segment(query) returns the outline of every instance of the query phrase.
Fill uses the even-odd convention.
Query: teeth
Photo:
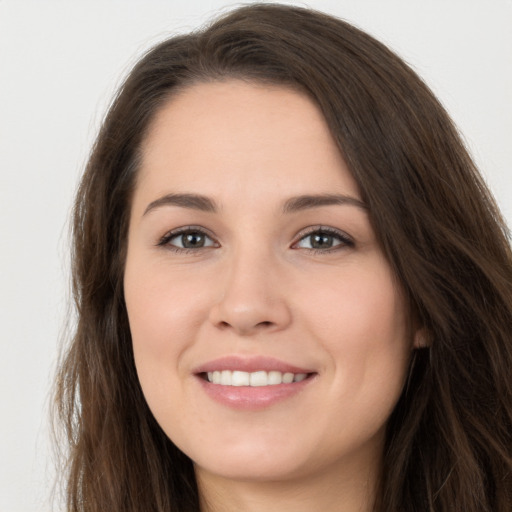
[[[207,372],[207,380],[212,383],[228,386],[246,386],[257,387],[277,385],[282,383],[287,384],[294,382],[301,382],[307,377],[307,373],[300,373],[296,374],[289,372],[284,373],[277,371],[272,371],[268,372],[264,371],[248,372],[224,370],[222,371]]]
[[[292,373],[285,373],[282,378],[284,384],[285,383],[292,383],[294,378],[294,374]]]
[[[249,374],[249,380],[250,386],[256,387],[257,386],[264,386],[268,385],[268,377],[267,372],[263,371],[257,371],[259,372],[254,372]]]
[[[246,372],[236,371],[232,371],[226,370],[221,373],[224,374],[231,374],[231,379],[227,378],[226,380],[222,379],[221,383],[224,385],[241,386],[249,386],[250,382],[250,374]],[[231,380],[231,382],[228,381]]]

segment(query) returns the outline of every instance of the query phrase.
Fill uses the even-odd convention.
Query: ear
[[[426,348],[431,346],[430,342],[427,336],[424,328],[423,327],[417,329],[414,334],[413,341],[413,348],[415,349]]]

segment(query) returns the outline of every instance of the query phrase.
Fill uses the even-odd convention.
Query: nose
[[[290,324],[292,317],[288,302],[286,298],[286,290],[278,276],[279,272],[271,258],[259,257],[255,255],[244,257],[240,255],[226,263],[226,270],[219,275],[219,289],[218,298],[211,308],[209,317],[210,321],[216,328],[233,331],[240,336],[250,336],[264,332],[268,333],[275,332],[285,329]]]

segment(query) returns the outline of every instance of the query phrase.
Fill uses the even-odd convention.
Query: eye
[[[351,247],[355,246],[353,240],[343,232],[330,228],[321,227],[310,231],[299,239],[299,241],[294,244],[292,248],[297,248],[310,250],[327,252],[331,250],[340,249],[347,246]]]
[[[210,247],[217,247],[218,245],[206,232],[198,228],[189,227],[172,231],[164,236],[158,243],[159,246],[170,246],[170,248],[177,250],[195,250]]]

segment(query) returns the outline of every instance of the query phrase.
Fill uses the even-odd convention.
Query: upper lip
[[[264,356],[251,356],[229,355],[212,360],[201,365],[194,369],[193,373],[197,374],[225,370],[250,372],[263,371],[278,371],[284,373],[304,374],[313,373],[313,371],[309,369],[296,366],[272,357]]]

